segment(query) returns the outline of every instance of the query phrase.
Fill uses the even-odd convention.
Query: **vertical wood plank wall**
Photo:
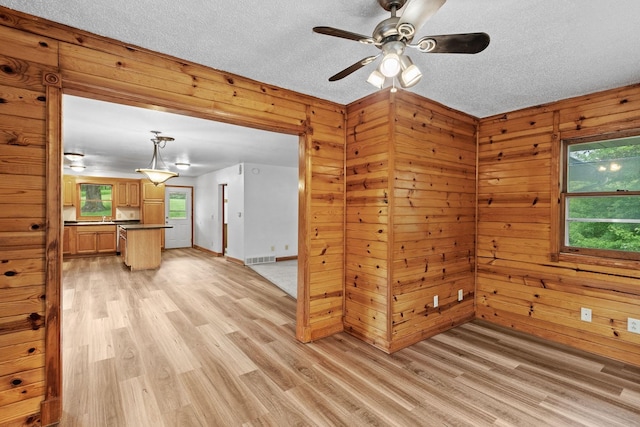
[[[563,259],[557,255],[559,222],[558,189],[560,144],[562,139],[604,134],[620,130],[640,128],[640,86],[636,85],[488,118],[480,120],[479,137],[477,317],[542,337],[640,366],[640,335],[627,332],[627,317],[640,318],[640,262],[626,262],[615,265],[598,265],[588,258],[576,256]],[[592,308],[593,321],[589,323],[580,320],[580,307]]]
[[[48,72],[62,75],[62,89],[67,93],[141,106],[159,106],[170,111],[242,125],[301,135],[300,218],[299,254],[303,261],[299,274],[303,282],[298,293],[297,337],[304,342],[342,331],[344,264],[344,177],[345,107],[339,105],[147,51],[0,7],[0,195],[0,350],[0,425],[35,425],[57,421],[59,406],[50,401],[57,396],[54,381],[45,382],[45,371],[60,374],[52,356],[60,344],[45,348],[45,288],[60,290],[60,285],[47,278],[47,262],[53,266],[60,259],[47,259],[47,253],[61,255],[60,242],[52,242],[46,247],[46,233],[60,235],[62,223],[51,223],[46,231],[47,221],[60,213],[46,210],[46,198],[57,200],[57,209],[61,209],[60,194],[47,194],[47,181],[60,179],[60,171],[46,172],[47,108],[60,108],[48,104],[43,78]]]
[[[392,352],[471,319],[474,315],[474,301],[476,120],[408,92],[393,93],[384,91],[350,105],[347,111],[347,242],[345,296],[345,330],[386,351]],[[434,294],[439,296],[439,307],[433,306]],[[458,290],[463,290],[463,301],[458,301]]]

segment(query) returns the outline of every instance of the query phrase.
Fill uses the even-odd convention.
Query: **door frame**
[[[228,227],[225,227],[225,222],[227,219],[227,200],[228,184],[224,183],[219,185],[220,191],[219,190],[220,198],[220,208],[221,212],[220,216],[221,238],[222,239],[221,246],[221,255],[226,257],[226,247],[228,243]]]
[[[66,75],[64,81],[59,73],[48,73],[42,77],[46,88],[46,212],[47,224],[45,236],[46,244],[45,321],[45,369],[46,385],[45,400],[41,403],[42,424],[47,425],[59,421],[62,416],[62,393],[63,389],[62,372],[62,246],[63,238],[62,215],[63,162],[62,135],[62,96],[66,94],[142,108],[154,109],[247,127],[291,135],[299,135],[298,189],[298,296],[296,304],[296,336],[306,336],[307,324],[305,320],[309,313],[308,303],[310,276],[306,242],[307,236],[306,210],[312,205],[309,190],[311,175],[310,164],[311,130],[306,121],[299,124],[269,123],[262,120],[251,120],[250,115],[243,116],[217,112],[213,109],[204,110],[194,105],[182,104],[182,110],[168,104],[166,100],[148,95],[126,93],[116,88],[89,84]]]

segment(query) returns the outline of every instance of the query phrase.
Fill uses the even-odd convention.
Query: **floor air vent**
[[[275,256],[264,256],[262,257],[256,257],[246,258],[245,263],[245,265],[266,264],[265,263],[276,263]]]

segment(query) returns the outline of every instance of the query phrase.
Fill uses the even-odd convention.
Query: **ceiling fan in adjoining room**
[[[417,32],[444,4],[447,0],[378,0],[379,4],[387,11],[391,12],[391,17],[380,22],[375,28],[371,37],[331,27],[324,26],[314,27],[314,32],[340,38],[357,41],[377,47],[380,51],[378,54],[364,58],[329,78],[329,81],[337,81],[373,62],[382,55],[382,60],[379,65],[370,75],[366,81],[381,89],[390,78],[395,89],[395,77],[403,88],[411,87],[418,83],[422,77],[422,73],[405,52],[406,48],[411,48],[423,53],[444,53],[475,54],[481,52],[489,45],[490,39],[489,35],[483,32],[430,36],[425,36],[413,43],[413,39]],[[403,9],[401,16],[396,16],[399,9]]]

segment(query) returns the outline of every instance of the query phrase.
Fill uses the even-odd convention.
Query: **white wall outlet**
[[[274,252],[275,250],[275,246],[271,246],[271,251]]]
[[[592,310],[589,308],[581,308],[581,320],[587,322],[591,322],[592,320]]]
[[[463,291],[464,290],[460,289],[458,291],[458,301],[462,301],[463,299]]]
[[[627,331],[635,333],[640,334],[640,320],[632,318],[628,318],[628,326]]]
[[[439,300],[438,295],[436,295],[433,297],[433,301],[434,309],[436,306],[437,308],[439,304]]]
[[[285,245],[284,249],[285,247],[285,250],[287,250],[289,249],[289,245],[287,245],[289,244]]]

